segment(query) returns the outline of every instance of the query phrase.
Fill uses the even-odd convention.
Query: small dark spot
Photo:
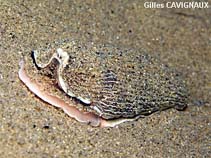
[[[119,56],[122,56],[123,54],[123,52],[121,50],[119,53]]]
[[[12,40],[13,39],[17,37],[14,35],[11,36]]]
[[[36,125],[34,123],[33,128],[36,128]]]
[[[16,38],[16,37],[15,33],[12,32],[10,33],[9,34],[12,39]]]
[[[79,140],[79,144],[83,143],[83,141]]]
[[[170,79],[166,77],[166,81],[168,81]]]
[[[68,65],[66,65],[66,69],[69,69],[70,66]],[[70,60],[70,59],[69,58],[69,60]],[[69,61],[69,63],[70,63],[70,62]]]
[[[45,129],[49,129],[51,127],[48,125],[44,125],[43,128]]]
[[[131,29],[127,32],[132,33],[132,30]]]
[[[104,53],[99,51],[95,52],[96,54],[97,55],[101,57],[105,54]]]
[[[114,14],[114,12],[115,11],[111,10],[111,13]]]

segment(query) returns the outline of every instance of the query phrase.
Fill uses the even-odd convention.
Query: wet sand
[[[6,1],[0,0],[0,89],[0,157],[115,157],[208,157],[211,153],[211,110],[210,106],[211,98],[211,9],[145,9],[143,3],[136,1],[85,1],[69,1],[65,0],[51,1]],[[176,69],[187,81],[191,99],[189,107],[184,111],[179,111],[172,109],[159,113],[154,114],[134,122],[125,123],[113,128],[94,128],[71,119],[60,110],[46,104],[29,92],[18,78],[18,63],[23,56],[30,57],[30,51],[55,40],[65,38],[74,38],[83,42],[93,42],[97,44],[111,44],[118,47],[144,49],[150,54],[159,58],[163,62]],[[30,63],[31,59],[26,61]]]

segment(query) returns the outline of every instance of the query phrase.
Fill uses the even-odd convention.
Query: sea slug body
[[[40,89],[34,82],[29,79],[25,71],[23,61],[20,65],[19,77],[31,91],[44,101],[54,106],[62,108],[68,115],[81,122],[89,123],[94,126],[108,127],[112,127],[120,123],[127,121],[132,121],[144,116],[152,114],[153,112],[160,111],[170,108],[174,108],[181,110],[185,108],[187,104],[187,90],[183,79],[174,70],[163,64],[157,59],[152,57],[140,50],[125,49],[123,50],[118,48],[105,45],[99,45],[95,46],[91,44],[84,45],[79,42],[72,41],[68,41],[58,42],[54,44],[46,49],[41,48],[32,52],[32,57],[37,68],[47,74],[52,71],[57,74],[55,78],[62,91],[70,97],[80,101],[85,106],[90,108],[94,113],[83,112],[79,110],[74,106],[69,105],[57,97],[42,91]]]

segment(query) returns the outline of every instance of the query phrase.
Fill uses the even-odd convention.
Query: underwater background
[[[165,8],[157,9],[144,8],[144,1],[134,0],[108,0],[104,1],[62,0],[0,0],[0,157],[70,157],[113,157],[117,158],[124,157],[209,157],[211,153],[211,74],[211,9],[169,9]],[[189,90],[190,100],[188,108],[184,111],[179,111],[172,109],[151,115],[133,122],[124,123],[112,128],[94,128],[88,125],[80,123],[70,118],[62,111],[48,105],[40,100],[27,90],[18,77],[19,62],[23,56],[30,56],[30,51],[55,40],[67,38],[74,38],[82,42],[92,42],[96,44],[111,44],[120,48],[145,49],[150,55],[158,57],[161,61],[177,70],[185,79]]]

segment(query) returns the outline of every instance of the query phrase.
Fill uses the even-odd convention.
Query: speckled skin
[[[164,110],[173,107],[180,110],[184,109],[187,104],[187,94],[184,82],[181,77],[167,66],[161,63],[156,59],[151,57],[142,51],[121,49],[112,47],[112,51],[110,50],[111,46],[101,45],[94,46],[92,43],[85,45],[74,41],[64,40],[53,44],[48,47],[37,50],[38,54],[35,63],[47,63],[52,55],[55,53],[57,48],[60,48],[67,53],[69,57],[68,62],[63,68],[59,68],[63,63],[58,64],[58,60],[52,60],[42,71],[46,74],[53,74],[57,71],[56,75],[51,75],[57,78],[61,77],[65,83],[65,87],[60,86],[67,94],[81,101],[85,105],[91,108],[104,119],[125,118],[133,118],[142,115],[148,115],[154,112]]]

